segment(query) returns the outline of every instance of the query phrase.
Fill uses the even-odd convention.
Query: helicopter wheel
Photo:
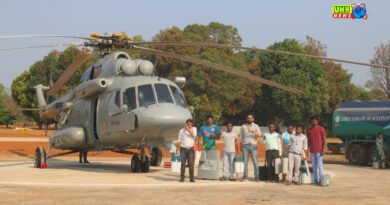
[[[44,148],[41,146],[40,146],[36,148],[35,153],[35,160],[34,167],[37,168],[47,168],[46,158],[46,154]]]
[[[149,172],[149,165],[150,167],[149,157],[145,155],[142,155],[141,158],[140,169],[141,167],[141,172]]]
[[[131,163],[131,171],[135,173],[139,173],[140,172],[140,168],[141,166],[140,160],[138,155],[134,155],[132,158]]]
[[[160,148],[161,147],[153,147],[152,150],[151,154],[151,158],[150,162],[151,166],[160,166],[162,159],[162,152]]]

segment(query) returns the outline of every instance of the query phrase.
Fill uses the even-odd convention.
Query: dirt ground
[[[39,146],[43,146],[46,150],[49,145],[49,136],[56,130],[49,130],[47,136],[45,135],[45,131],[43,130],[28,128],[5,129],[0,127],[0,155],[17,156],[34,156],[35,150]],[[110,152],[91,152],[90,154],[101,157],[123,157],[127,159],[128,155]],[[258,158],[265,158],[265,145],[258,142]],[[223,144],[223,140],[218,140],[216,144],[217,151],[219,149],[222,157]],[[49,154],[55,154],[62,153],[65,151],[53,149]],[[163,149],[163,157],[171,157],[171,155]],[[78,153],[70,155],[75,157]],[[130,150],[134,152],[137,152],[137,150]],[[243,155],[239,152],[238,154]]]
[[[3,128],[0,127],[0,137],[25,137],[23,138],[32,137],[44,137],[49,138],[50,135],[56,131],[54,130],[48,130],[48,133],[46,137],[45,135],[45,131],[34,128],[21,128],[21,127],[9,129]]]
[[[24,129],[22,128],[10,129],[0,128],[0,155],[17,156],[34,156],[35,150],[37,146],[43,146],[46,150],[49,145],[49,136],[56,130],[49,130],[47,137],[44,130],[33,129],[29,128]],[[91,152],[90,155],[95,155],[101,157],[122,157],[126,158],[130,156],[117,153],[109,152]],[[258,157],[264,158],[265,152],[265,145],[259,143],[258,149],[259,153]],[[223,150],[223,140],[218,140],[216,146],[216,148],[221,151]],[[62,153],[65,151],[53,149],[49,154],[55,154]],[[162,149],[163,153],[163,157],[172,157],[169,153]],[[71,156],[76,156],[78,153],[70,155]],[[137,150],[130,150],[134,152],[137,152]],[[148,153],[148,150],[145,151]],[[222,157],[222,151],[221,154]]]

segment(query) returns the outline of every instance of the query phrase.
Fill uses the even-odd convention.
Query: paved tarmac
[[[0,204],[133,204],[260,204],[381,204],[389,204],[390,198],[388,192],[390,188],[390,170],[377,170],[370,167],[361,167],[340,163],[325,164],[325,169],[331,176],[331,186],[323,187],[311,185],[303,185],[299,186],[260,182],[256,183],[251,180],[245,183],[237,182],[223,182],[212,180],[198,180],[194,183],[190,183],[187,178],[185,183],[178,182],[180,175],[162,167],[151,167],[150,173],[131,173],[129,169],[130,159],[126,160],[122,158],[104,158],[90,157],[91,164],[77,164],[77,158],[71,157],[65,157],[49,160],[49,169],[38,169],[33,167],[32,157],[14,157],[0,156]],[[253,177],[253,169],[250,165],[249,175]]]

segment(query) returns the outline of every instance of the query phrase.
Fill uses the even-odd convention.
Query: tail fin
[[[38,103],[40,108],[46,106],[46,102],[44,98],[43,91],[43,90],[47,90],[50,88],[46,86],[44,86],[41,84],[34,86],[37,95]]]

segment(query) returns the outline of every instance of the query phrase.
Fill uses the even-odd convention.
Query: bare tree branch
[[[367,85],[369,87],[373,89],[378,89],[385,93],[388,99],[389,97],[390,99],[390,72],[388,69],[378,68],[371,67],[370,71],[371,75],[371,79]],[[386,44],[381,44],[377,47],[375,47],[375,54],[373,58],[369,61],[373,64],[386,65],[390,65],[390,41]]]

